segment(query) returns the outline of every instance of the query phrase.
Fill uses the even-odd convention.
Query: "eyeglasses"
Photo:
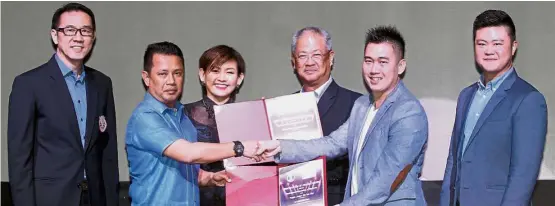
[[[57,28],[56,31],[61,32],[63,32],[65,36],[76,36],[78,31],[81,35],[82,36],[90,37],[94,36],[94,30],[90,28],[81,28],[79,29],[71,27],[66,27],[64,28]]]
[[[327,52],[323,54],[322,53],[308,54],[302,54],[296,55],[297,60],[301,63],[307,62],[310,57],[313,61],[317,62],[321,62],[329,52]]]

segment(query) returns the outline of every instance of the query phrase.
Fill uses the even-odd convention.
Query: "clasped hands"
[[[270,140],[266,141],[246,141],[242,142],[244,149],[243,156],[249,158],[254,161],[259,162],[268,158],[270,158],[281,152],[281,148],[280,143],[278,140]]]
[[[242,142],[244,149],[243,156],[244,156],[254,161],[259,162],[266,159],[272,157],[281,152],[280,142],[276,140],[271,140],[269,141],[244,141]],[[231,182],[231,178],[227,175],[226,170],[221,171],[217,172],[207,172],[201,170],[201,174],[199,174],[199,184],[203,186],[224,186],[228,183]]]

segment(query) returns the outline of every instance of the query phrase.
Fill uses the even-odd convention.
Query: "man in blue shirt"
[[[183,111],[183,106],[178,100],[182,92],[184,76],[184,61],[182,52],[178,46],[169,42],[160,42],[148,45],[144,57],[144,69],[142,77],[147,90],[144,99],[133,112],[127,125],[126,144],[131,182],[130,189],[130,195],[133,205],[188,205],[195,206],[199,205],[199,186],[222,186],[231,179],[225,175],[225,171],[215,173],[204,171],[199,168],[199,164],[209,163],[236,156],[246,156],[259,160],[254,154],[258,147],[258,141],[237,142],[217,144],[197,142],[196,129]]]
[[[446,166],[441,195],[441,206],[465,205],[479,206],[500,205],[529,205],[541,164],[546,137],[547,127],[547,108],[545,99],[541,93],[529,83],[519,77],[513,64],[518,45],[515,26],[511,18],[506,12],[498,10],[487,10],[477,16],[473,24],[475,62],[481,74],[479,81],[462,90],[458,99],[455,123],[451,139],[451,144]]]

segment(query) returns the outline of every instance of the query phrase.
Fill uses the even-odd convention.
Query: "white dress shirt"
[[[327,88],[328,88],[332,81],[333,80],[331,76],[330,77],[323,85],[322,85],[313,91],[316,97],[318,103],[321,97]],[[302,87],[300,91],[301,93],[304,92]]]
[[[374,105],[372,105],[367,114],[361,133],[358,141],[358,145],[355,151],[354,162],[352,169],[351,186],[351,196],[352,196],[358,193],[358,180],[359,182],[358,166],[357,168],[359,156],[362,149],[362,146],[366,137],[366,135],[378,109],[375,109]]]

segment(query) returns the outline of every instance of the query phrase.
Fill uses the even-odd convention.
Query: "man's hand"
[[[223,187],[227,183],[231,182],[231,180],[227,175],[225,170],[220,171],[215,173],[212,173],[210,183],[212,185]]]
[[[258,162],[265,159],[260,155],[256,153],[259,149],[260,145],[259,146],[259,141],[245,141],[243,142],[242,142],[244,149],[243,156],[250,158],[255,161]]]
[[[274,156],[280,152],[281,152],[281,148],[280,143],[278,140],[272,140],[268,141],[260,141],[258,150],[256,151],[256,155],[259,155],[264,158],[269,158]]]
[[[198,178],[198,182],[199,186],[204,186],[202,187],[209,186],[225,186],[226,183],[231,182],[231,180],[227,175],[225,170],[220,171],[215,173],[211,172],[205,171],[201,169],[199,171]]]

